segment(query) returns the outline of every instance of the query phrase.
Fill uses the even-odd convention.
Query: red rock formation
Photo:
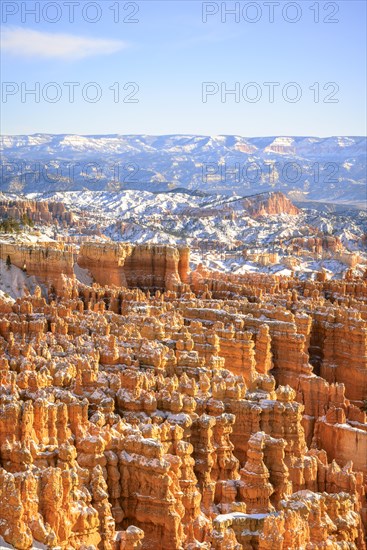
[[[188,274],[188,248],[177,249],[169,246],[147,245],[113,244],[96,245],[95,243],[84,243],[81,247],[78,259],[78,263],[81,267],[89,270],[96,282],[102,285],[111,285],[131,287],[140,287],[146,289],[173,289],[181,282],[186,282]]]
[[[45,242],[40,245],[28,245],[8,244],[0,243],[0,259],[6,261],[9,256],[12,265],[24,270],[27,274],[36,276],[42,282],[53,286],[58,293],[62,293],[63,285],[63,276],[73,276],[74,250],[68,245],[64,245],[64,243]]]
[[[65,223],[70,226],[74,226],[74,216],[72,212],[67,210],[65,206],[62,202],[50,201],[23,200],[19,199],[15,200],[8,200],[4,199],[0,201],[0,217],[9,217],[20,221],[24,216],[36,223],[48,224],[57,223]]]
[[[357,406],[365,395],[343,371],[343,362],[363,379],[366,367],[367,280],[301,282],[291,278],[221,275],[201,269],[187,277],[187,252],[164,247],[101,246],[87,244],[78,259],[102,281],[89,288],[66,274],[60,291],[54,296],[42,297],[40,290],[13,302],[0,302],[0,537],[17,549],[30,550],[36,542],[50,547],[119,550],[147,549],[162,550],[227,549],[256,548],[262,549],[339,548],[365,550],[364,527],[367,523],[367,508],[365,495],[367,442],[366,415]],[[50,258],[58,258],[48,276],[49,283],[62,272],[65,250],[54,248]],[[13,250],[15,261],[22,260],[23,251]],[[345,379],[330,378],[330,371]]]
[[[256,218],[261,216],[285,214],[292,215],[298,215],[300,212],[298,208],[281,192],[274,192],[270,193],[266,193],[257,195],[243,199],[243,207],[251,216]]]

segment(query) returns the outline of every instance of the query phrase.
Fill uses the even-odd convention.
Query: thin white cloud
[[[17,27],[3,28],[1,40],[2,50],[10,54],[23,57],[53,58],[64,59],[82,59],[88,57],[99,55],[107,55],[115,53],[127,47],[127,43],[117,40],[110,40],[84,37],[70,34],[52,33],[43,32]]]

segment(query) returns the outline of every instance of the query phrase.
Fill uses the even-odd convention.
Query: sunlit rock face
[[[32,245],[12,243],[0,243],[0,259],[4,261],[8,260],[13,265],[21,269],[29,275],[37,276],[41,282],[52,285],[58,294],[62,293],[64,276],[73,277],[75,267],[87,270],[92,279],[99,284],[113,286],[133,288],[137,287],[146,290],[175,290],[177,285],[188,280],[189,264],[189,249],[185,247],[176,248],[166,245],[103,243],[84,243],[78,251],[75,246],[59,242],[45,242]]]
[[[179,249],[165,245],[155,245],[107,244],[97,245],[93,243],[85,243],[81,247],[78,259],[78,264],[81,268],[88,269],[96,281],[102,285],[110,285],[123,286],[131,288],[137,287],[145,289],[173,290],[178,282],[186,282],[189,264],[188,256],[190,251],[185,246]]]
[[[251,216],[256,217],[282,214],[297,215],[300,211],[282,192],[274,192],[267,194],[245,198],[243,201],[244,210],[245,208]]]
[[[68,210],[62,202],[50,201],[38,201],[29,199],[25,200],[19,200],[18,198],[8,199],[5,195],[0,195],[0,217],[9,217],[19,221],[26,217],[31,221],[35,223],[50,224],[74,226],[79,224],[75,220],[72,212]]]
[[[367,398],[366,384],[367,328],[367,279],[301,281],[291,278],[257,275],[236,276],[199,269],[189,273],[187,249],[149,245],[86,245],[77,253],[60,245],[42,265],[44,251],[11,251],[15,263],[34,254],[38,261],[28,263],[45,286],[15,301],[0,301],[0,545],[21,550],[36,548],[131,550],[242,550],[332,549],[365,550],[367,451],[367,431],[363,400]],[[95,279],[91,287],[78,281],[74,275],[75,261]]]
[[[45,243],[32,245],[9,243],[0,243],[0,259],[4,261],[8,260],[13,265],[22,270],[29,275],[35,276],[39,279],[40,283],[53,286],[58,293],[62,292],[63,284],[63,277],[73,277],[74,252],[73,248],[67,245],[62,242],[58,243],[53,242],[49,243]]]

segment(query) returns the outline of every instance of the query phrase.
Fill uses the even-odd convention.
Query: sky
[[[90,1],[1,1],[1,134],[67,133],[91,135],[102,134],[178,134],[264,136],[287,135],[303,136],[366,135],[366,4],[365,0],[319,1],[204,2],[200,0]]]

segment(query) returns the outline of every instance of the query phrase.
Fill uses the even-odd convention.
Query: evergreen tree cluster
[[[8,217],[0,219],[0,232],[5,233],[19,233],[22,227],[34,227],[34,223],[27,214],[23,214],[19,221],[11,217]]]

